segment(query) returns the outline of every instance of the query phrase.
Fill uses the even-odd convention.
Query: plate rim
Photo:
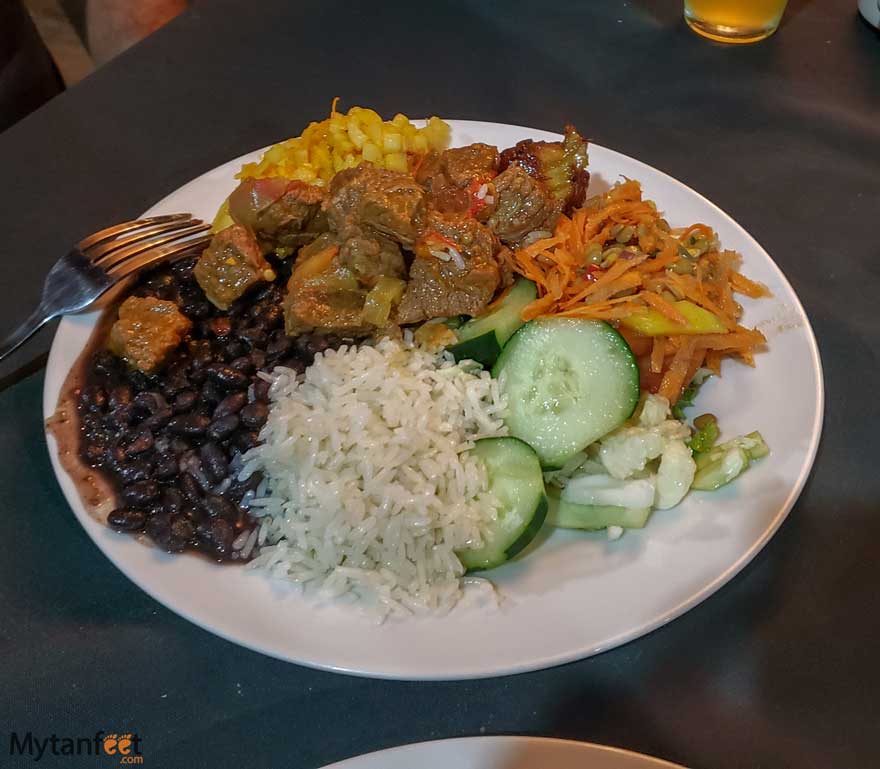
[[[712,210],[714,215],[739,231],[753,249],[762,254],[777,278],[789,291],[798,317],[802,319],[816,381],[815,394],[816,411],[810,430],[808,448],[797,478],[790,488],[784,502],[762,532],[742,555],[722,572],[672,607],[653,615],[646,621],[598,644],[590,643],[546,657],[532,657],[520,663],[478,671],[410,673],[387,670],[369,670],[299,658],[271,648],[257,640],[243,639],[219,627],[213,622],[199,619],[188,610],[168,603],[143,580],[128,569],[123,561],[100,541],[83,522],[94,520],[76,495],[69,493],[59,479],[68,472],[61,466],[56,441],[44,424],[47,449],[55,476],[70,509],[91,540],[123,575],[160,604],[191,623],[218,637],[272,658],[314,669],[368,678],[397,680],[451,681],[498,677],[546,669],[591,657],[647,635],[671,622],[712,596],[745,568],[767,544],[786,519],[800,496],[815,463],[824,423],[825,407],[824,371],[818,344],[810,319],[794,287],[772,257],[749,231],[716,204],[688,185],[656,167],[601,144],[590,142],[590,147],[618,156],[687,193]],[[48,373],[58,366],[64,332],[70,322],[65,316],[56,329],[46,365],[43,392],[43,415],[46,420],[54,413],[57,402],[48,396]],[[485,130],[486,126],[562,138],[560,134],[520,125],[493,122],[444,118],[446,122],[463,130]],[[188,186],[219,170],[266,149],[270,144],[230,159],[198,175],[171,191],[146,210],[151,211]]]
[[[318,769],[358,769],[358,763],[363,760],[396,754],[419,753],[423,750],[438,746],[466,745],[478,747],[484,745],[501,749],[507,746],[528,745],[567,747],[582,750],[587,756],[598,753],[640,760],[645,765],[645,769],[687,769],[682,765],[673,763],[661,758],[620,747],[591,742],[554,737],[521,735],[473,735],[412,742],[356,755],[321,767]],[[415,759],[421,758],[416,754]]]

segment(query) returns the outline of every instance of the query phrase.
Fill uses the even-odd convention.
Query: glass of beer
[[[777,30],[788,0],[684,0],[684,16],[689,26],[697,33],[712,40],[727,43],[749,43],[758,41],[768,37]]]

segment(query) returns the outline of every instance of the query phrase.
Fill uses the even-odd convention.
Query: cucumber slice
[[[472,319],[459,328],[457,333],[459,341],[448,348],[457,361],[471,358],[489,368],[495,363],[505,343],[523,324],[521,313],[524,307],[537,298],[535,283],[521,278],[510,288],[508,292],[495,302],[494,310]]]
[[[729,483],[747,469],[750,463],[749,454],[743,449],[735,446],[715,455],[715,459],[708,459],[703,462],[701,467],[698,462],[698,469],[691,485],[692,489],[709,491],[717,489]]]
[[[509,403],[507,422],[511,434],[522,439],[535,449],[544,467],[559,468],[574,455],[621,424],[631,416],[639,400],[639,370],[631,350],[618,332],[604,322],[569,318],[551,318],[531,321],[518,330],[505,346],[492,371],[493,375],[500,378]]]
[[[474,452],[485,463],[490,490],[500,502],[497,518],[486,535],[486,540],[482,547],[458,550],[457,554],[463,566],[470,571],[494,568],[511,559],[531,542],[543,524],[547,511],[547,503],[539,460],[532,448],[519,439],[507,437],[481,439],[476,442]]]
[[[549,508],[546,522],[553,527],[586,530],[599,530],[614,526],[625,528],[644,528],[651,513],[651,507],[633,508],[603,505],[582,505],[569,502],[552,493],[548,493]]]

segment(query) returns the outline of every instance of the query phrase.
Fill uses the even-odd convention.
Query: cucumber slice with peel
[[[448,348],[457,361],[471,358],[489,368],[495,363],[505,343],[524,323],[521,317],[522,310],[538,296],[534,282],[520,278],[508,291],[493,304],[493,309],[486,314],[473,318],[460,327],[457,332],[458,342]]]
[[[646,524],[651,513],[651,507],[632,508],[604,505],[581,505],[566,501],[550,491],[548,495],[549,508],[547,518],[547,524],[559,528],[564,528],[594,531],[616,526],[626,529],[643,528]]]
[[[639,400],[639,370],[631,350],[618,332],[604,322],[571,318],[550,318],[530,321],[517,331],[505,346],[491,373],[500,379],[502,390],[508,398],[509,408],[506,422],[512,435],[521,438],[534,448],[545,468],[558,468],[587,446],[622,424],[633,412]]]
[[[463,549],[455,552],[463,565],[468,571],[489,569],[499,566],[512,558],[530,543],[543,525],[547,511],[547,503],[539,460],[534,451],[522,441],[512,437],[484,438],[475,442],[474,452],[486,465],[490,491],[499,502],[497,517],[485,533],[485,540],[481,547]]]

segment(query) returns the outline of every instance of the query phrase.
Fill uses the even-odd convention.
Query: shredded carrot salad
[[[734,297],[735,293],[754,298],[770,295],[766,287],[747,278],[738,271],[741,259],[737,252],[720,250],[717,236],[705,223],[672,230],[651,201],[644,200],[639,182],[627,179],[604,194],[591,199],[569,217],[562,215],[552,235],[506,253],[513,270],[536,283],[539,297],[522,311],[523,320],[549,316],[586,318],[608,321],[622,333],[639,361],[642,388],[662,394],[674,404],[699,368],[706,367],[719,374],[722,358],[734,356],[754,366],[754,352],[767,342],[761,331],[738,325],[743,310]]]

